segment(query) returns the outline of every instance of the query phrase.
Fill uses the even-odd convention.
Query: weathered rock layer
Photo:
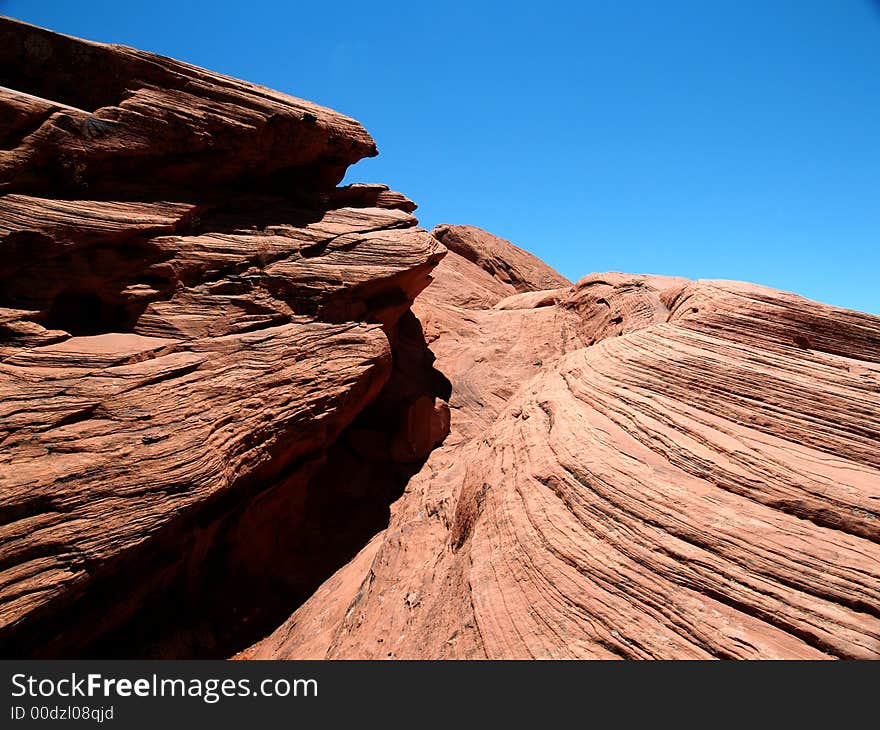
[[[452,432],[395,504],[390,524],[283,625],[246,655],[261,658],[879,658],[880,649],[880,319],[823,305],[778,291],[732,282],[596,273],[565,289],[540,265],[512,296],[503,289],[521,253],[496,239],[483,251],[487,234],[458,226],[452,230],[477,254],[448,254],[415,305],[440,370],[451,380]],[[442,226],[437,237],[448,243],[451,229]]]
[[[188,656],[232,653],[255,629],[244,624],[263,620],[267,631],[378,529],[401,485],[396,469],[411,470],[445,434],[442,407],[432,389],[430,355],[422,338],[401,348],[398,324],[445,250],[416,223],[411,202],[381,186],[335,187],[347,165],[375,152],[375,144],[359,123],[316,105],[131,49],[87,43],[4,19],[0,23],[0,63],[6,88],[0,90],[5,148],[0,153],[0,488],[0,638],[6,655],[64,656],[84,653]],[[339,490],[315,488],[328,453],[354,423],[373,440],[371,457],[385,468],[381,491],[341,497]],[[426,406],[437,413],[427,446],[406,421]],[[427,374],[406,391],[395,384],[406,369]],[[339,496],[339,513],[327,515],[327,493]],[[370,406],[383,408],[384,421],[369,417]],[[309,543],[306,533],[336,537]]]
[[[69,38],[0,18],[0,583],[0,656],[117,656],[305,658],[880,658],[880,319],[743,283],[607,273],[571,282],[514,245],[470,226],[417,227],[412,201],[377,184],[337,187],[349,165],[377,150],[360,124],[326,108],[151,54]]]

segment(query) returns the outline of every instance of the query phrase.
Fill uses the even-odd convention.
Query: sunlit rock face
[[[5,657],[510,658],[880,658],[880,319],[749,284],[615,273],[592,274],[573,284],[523,249],[472,226],[417,227],[413,202],[381,185],[338,186],[348,166],[377,150],[358,122],[310,103],[148,53],[70,38],[0,18],[0,600],[0,654]]]
[[[386,528],[271,635],[245,654],[262,658],[880,658],[880,318],[819,304],[791,294],[741,283],[608,273],[589,275],[573,286],[511,244],[469,227],[440,226],[434,233],[451,250],[414,306],[436,359],[435,366],[451,380],[451,433],[408,485]]]
[[[380,185],[336,186],[348,165],[377,151],[362,125],[327,108],[150,54],[68,38],[10,20],[0,20],[0,133],[0,442],[0,639],[6,656],[223,656],[268,632],[387,521],[388,505],[448,427],[448,419],[406,429],[408,418],[443,410],[425,341],[409,322],[409,307],[446,251],[412,216],[412,202]],[[347,464],[351,472],[341,481],[326,477],[329,450],[334,465]],[[370,470],[355,461],[353,443],[370,445]]]

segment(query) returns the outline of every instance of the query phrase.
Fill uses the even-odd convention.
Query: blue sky
[[[361,120],[377,140],[381,156],[354,166],[346,179],[387,183],[420,203],[418,215],[427,228],[442,222],[476,224],[531,250],[573,280],[592,271],[613,270],[748,280],[789,290],[830,303],[880,314],[880,5],[866,0],[584,0],[577,2],[412,2],[406,3],[150,0],[0,0],[0,12],[58,31],[162,53],[328,105]]]

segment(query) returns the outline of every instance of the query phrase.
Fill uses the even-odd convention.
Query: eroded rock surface
[[[743,283],[606,273],[571,282],[511,243],[468,225],[418,229],[413,202],[379,184],[338,187],[347,166],[377,150],[360,124],[326,108],[151,54],[66,37],[0,18],[0,591],[0,655],[5,657],[526,658],[879,658],[880,646],[880,319]]]
[[[425,408],[443,410],[427,378],[406,392],[385,392],[399,370],[432,371],[425,341],[410,343],[401,363],[398,324],[445,251],[417,222],[411,201],[376,184],[335,188],[348,165],[375,152],[374,142],[360,124],[329,109],[150,54],[73,39],[0,18],[0,114],[4,144],[0,156],[0,537],[0,642],[5,656],[135,655],[198,656],[232,653],[255,621],[269,630],[334,569],[360,547],[386,521],[395,461],[392,438],[408,447],[406,423]],[[339,497],[335,516],[316,506],[315,487],[331,449],[354,422],[388,441],[376,444],[372,458],[386,465],[385,491]],[[424,434],[417,430],[403,470],[415,469],[444,434],[442,418]],[[347,537],[310,545],[305,533],[333,533],[331,520],[344,522]],[[383,403],[385,422],[362,424],[368,406]]]
[[[880,318],[826,306],[790,294],[740,283],[596,273],[565,289],[557,276],[546,291],[528,291],[528,273],[518,275],[519,293],[510,295],[485,275],[506,287],[522,255],[495,243],[482,253],[484,237],[464,228],[466,259],[452,251],[435,271],[436,280],[414,304],[440,369],[451,381],[451,435],[431,456],[395,505],[389,526],[328,581],[285,624],[246,654],[259,658],[880,658]],[[532,281],[549,281],[542,269]]]

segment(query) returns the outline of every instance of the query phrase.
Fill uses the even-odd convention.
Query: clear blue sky
[[[422,224],[468,223],[484,227],[536,253],[573,280],[592,271],[612,270],[751,280],[828,302],[880,314],[880,6],[868,0],[586,0],[579,2],[413,2],[399,3],[194,0],[0,0],[2,13],[63,32],[97,40],[122,43],[171,56],[325,104],[361,120],[377,140],[381,157],[355,165],[347,179],[387,183],[419,202]]]

